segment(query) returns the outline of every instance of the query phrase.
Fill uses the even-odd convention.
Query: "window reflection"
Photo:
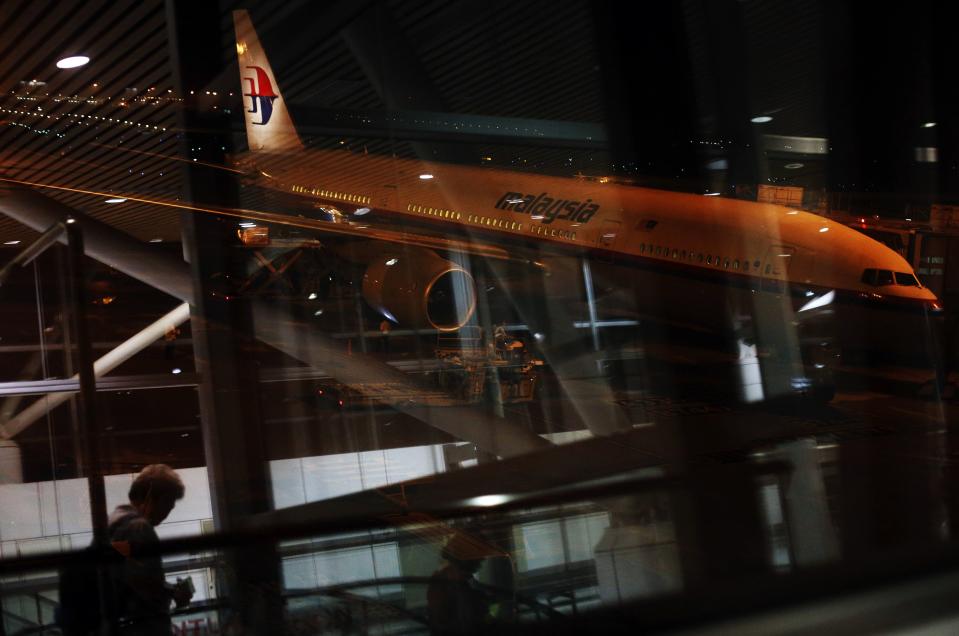
[[[803,575],[891,564],[900,556],[950,550],[954,491],[949,430],[955,387],[955,282],[948,265],[959,242],[943,71],[945,18],[918,6],[887,14],[871,8],[737,3],[615,7],[581,2],[430,5],[412,0],[341,9],[304,3],[94,5],[67,4],[0,24],[7,45],[0,105],[0,532],[4,633],[53,629],[59,573],[30,557],[76,553],[104,540],[104,513],[123,501],[132,476],[147,464],[170,463],[185,477],[188,495],[158,531],[166,580],[192,577],[195,603],[170,612],[179,631],[258,631],[283,621],[301,630],[456,631],[449,616],[465,614],[471,627],[558,621],[682,596],[703,599],[749,580],[748,598],[761,598],[767,580],[800,588]],[[769,37],[769,24],[792,24],[790,37]]]

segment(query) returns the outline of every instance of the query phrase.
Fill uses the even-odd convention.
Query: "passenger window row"
[[[890,270],[866,268],[862,276],[862,282],[873,286],[881,286],[892,285],[921,287],[921,285],[914,274],[906,272],[894,272]]]
[[[733,259],[691,250],[684,250],[651,244],[641,243],[639,247],[640,254],[687,261],[692,262],[704,263],[708,265],[713,265],[727,269],[731,268],[735,270],[749,271],[751,265],[753,270],[758,271],[762,265],[758,259],[752,261],[752,266],[748,258],[738,259]]]

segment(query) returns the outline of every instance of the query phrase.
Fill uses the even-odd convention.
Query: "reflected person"
[[[447,562],[430,577],[427,593],[430,627],[433,635],[473,634],[482,632],[489,616],[489,603],[486,596],[480,589],[474,576],[483,563],[484,556],[465,534],[457,532],[448,540],[440,555]]]
[[[187,585],[166,583],[160,555],[143,555],[144,549],[154,546],[159,542],[155,527],[164,521],[185,493],[185,488],[178,474],[166,464],[153,464],[145,467],[134,480],[128,493],[129,503],[118,506],[109,517],[109,533],[111,544],[124,558],[114,574],[117,596],[117,611],[122,634],[171,635],[170,602],[174,601],[178,607],[187,605],[192,597],[192,592]]]

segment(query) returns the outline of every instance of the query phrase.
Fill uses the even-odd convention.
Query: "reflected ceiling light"
[[[398,261],[398,259],[396,258],[391,258],[385,262],[386,267],[387,266],[391,266],[395,265]]]
[[[827,227],[823,227],[819,229],[820,234],[821,233],[824,233],[829,231],[829,228]]]
[[[804,167],[804,163],[794,162],[792,163],[785,164],[784,168],[790,170],[799,169]]]
[[[256,227],[256,223],[252,222],[242,222],[237,225],[242,228],[251,228]]]
[[[799,212],[794,210],[789,212],[788,211],[787,215],[798,215]]]
[[[313,292],[308,295],[308,300],[313,300],[317,299],[318,295],[314,292]]]
[[[354,213],[355,216],[362,216],[370,212],[370,208],[366,207],[362,207],[364,208],[358,208]]]
[[[926,122],[922,124],[923,129],[924,128],[931,128],[936,126],[936,122],[935,122],[929,121],[931,122]]]
[[[125,198],[109,198],[111,199],[106,199],[104,202],[108,204],[116,204],[125,202],[128,200]]]
[[[430,180],[434,178],[433,174],[425,173],[419,175],[419,179],[424,180]]]
[[[718,192],[708,192],[704,193],[704,196],[718,196],[722,193]]]
[[[487,507],[496,506],[507,502],[511,499],[505,495],[485,495],[472,498],[466,501],[469,506]]]
[[[76,223],[76,219],[71,217],[69,218],[67,218],[65,222],[68,224],[72,224]]]
[[[754,117],[749,120],[753,123],[761,124],[770,122],[773,118],[767,115],[763,115]]]
[[[161,238],[154,238],[149,240],[150,243],[158,243],[162,242],[163,239]]]
[[[324,309],[320,309],[314,312],[314,316],[320,316],[324,313]]]
[[[8,241],[4,242],[4,245],[16,245],[20,243],[22,241],[18,240],[10,240],[12,241]]]
[[[178,368],[173,368],[171,371],[172,374],[177,375],[182,373],[182,369]]]
[[[800,312],[808,311],[814,309],[826,306],[832,303],[835,298],[835,291],[832,290],[819,297],[813,299],[809,301],[798,310]]]
[[[76,68],[85,65],[90,61],[90,57],[79,55],[81,56],[72,56],[61,59],[56,63],[57,68],[65,69]]]

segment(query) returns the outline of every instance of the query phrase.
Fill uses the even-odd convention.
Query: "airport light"
[[[509,501],[510,497],[498,494],[499,495],[485,495],[472,498],[466,501],[469,506],[485,507],[490,507],[500,505]]]
[[[86,65],[90,61],[90,57],[80,55],[78,56],[70,56],[59,60],[56,64],[57,67],[63,69],[68,69],[75,68]]]
[[[767,115],[754,116],[751,120],[749,120],[753,123],[760,124],[771,122],[773,118]]]

